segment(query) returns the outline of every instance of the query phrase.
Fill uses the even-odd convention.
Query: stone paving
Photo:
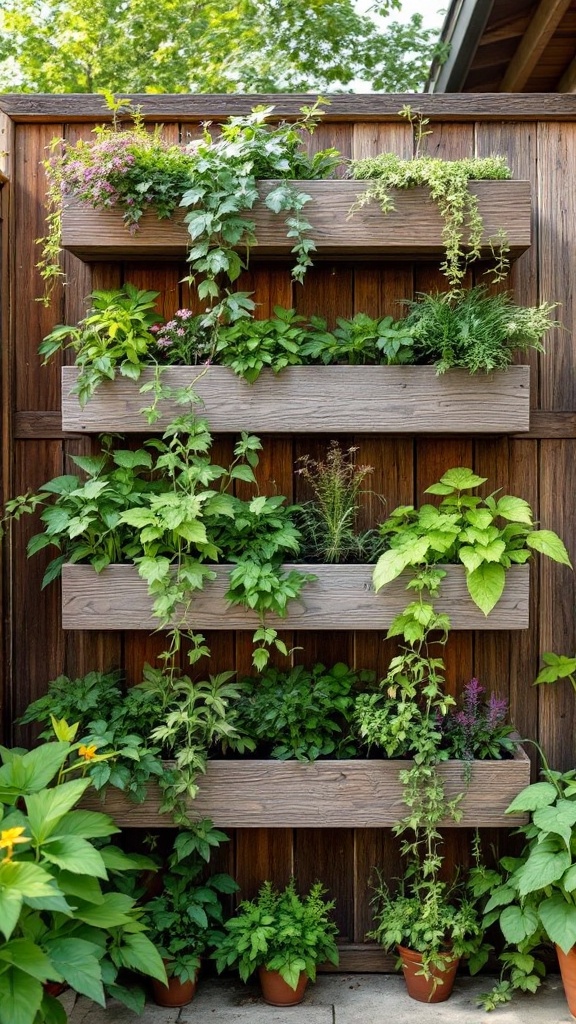
[[[476,1007],[476,995],[490,988],[491,978],[458,978],[452,995],[447,1002],[431,1005],[415,1002],[407,996],[402,978],[391,975],[320,975],[316,985],[309,987],[303,1003],[295,1007],[280,1009],[264,1004],[255,985],[246,986],[227,980],[203,979],[193,1002],[179,1010],[161,1008],[147,1002],[143,1015],[139,1017],[113,1001],[105,1011],[82,997],[76,1001],[69,991],[62,998],[69,1013],[69,1024],[439,1024],[571,1024],[576,1020],[569,1012],[559,977],[551,974],[536,996],[516,996],[512,1003],[489,1014]]]

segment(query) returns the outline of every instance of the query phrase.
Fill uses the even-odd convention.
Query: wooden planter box
[[[373,565],[299,565],[286,566],[315,574],[318,579],[307,584],[300,598],[289,603],[287,618],[267,617],[266,622],[271,626],[300,630],[366,630],[387,628],[409,601],[411,591],[405,590],[407,577],[400,577],[375,594],[372,584]],[[65,564],[62,571],[62,624],[65,629],[96,630],[152,630],[159,625],[151,612],[152,602],[144,582],[133,565],[111,565],[98,575],[90,565]],[[504,595],[488,618],[473,604],[467,592],[463,567],[450,565],[441,588],[441,595],[435,603],[437,610],[450,616],[453,629],[495,630],[529,628],[529,565],[516,565],[508,571]],[[187,615],[177,621],[180,625],[195,629],[226,630],[256,629],[259,624],[258,616],[242,606],[231,605],[225,600],[230,565],[213,566],[218,576],[195,595]]]
[[[515,365],[504,371],[473,376],[463,370],[452,370],[438,377],[433,366],[293,366],[278,374],[266,369],[254,384],[249,384],[227,367],[167,367],[162,374],[162,383],[176,389],[192,385],[204,404],[194,407],[197,415],[206,416],[212,431],[282,433],[344,432],[353,427],[354,433],[447,433],[462,434],[520,432],[529,430],[530,367]],[[73,391],[79,372],[75,366],[62,368],[62,426],[64,431],[109,431],[146,433],[164,428],[170,420],[182,413],[182,407],[169,400],[161,404],[162,418],[151,428],[140,411],[149,398],[139,388],[153,377],[153,370],[145,370],[137,383],[123,377],[102,384],[83,409]]]
[[[405,815],[407,809],[403,801],[403,787],[398,775],[413,762],[398,760],[333,760],[308,763],[270,760],[220,761],[209,761],[206,775],[201,777],[199,795],[188,803],[188,812],[195,818],[211,818],[216,826],[227,828],[340,828],[390,827]],[[448,800],[463,792],[461,820],[456,823],[448,817],[443,824],[447,827],[510,827],[528,820],[526,815],[507,816],[503,813],[518,792],[530,783],[530,762],[523,749],[519,748],[511,760],[473,762],[470,784],[466,785],[463,761],[447,761],[439,767]],[[173,826],[171,815],[159,814],[160,794],[156,786],[152,784],[149,796],[143,804],[133,804],[118,790],[108,789],[103,800],[93,791],[83,801],[84,806],[104,810],[121,826],[156,828]]]
[[[441,217],[426,188],[399,190],[394,194],[395,209],[384,215],[377,203],[371,203],[349,217],[350,209],[365,187],[365,182],[334,179],[325,181],[302,181],[294,184],[313,199],[305,207],[305,214],[312,226],[311,236],[318,247],[313,258],[370,259],[402,256],[412,260],[431,258],[443,253]],[[62,247],[85,261],[184,257],[191,243],[184,220],[187,210],[176,213],[172,219],[159,221],[153,212],[143,214],[138,232],[130,235],[119,211],[102,211],[71,201],[64,207],[62,225]],[[531,245],[531,215],[530,182],[517,180],[479,181],[470,183],[471,191],[478,196],[480,214],[483,219],[485,244],[482,251],[488,258],[491,254],[489,238],[496,238],[502,228],[506,234],[511,256],[516,258]],[[250,250],[250,259],[277,257],[290,260],[293,239],[287,238],[283,217],[275,214],[262,204],[257,204],[249,216],[255,221],[258,244]],[[261,192],[263,196],[278,185],[276,181],[261,181]]]

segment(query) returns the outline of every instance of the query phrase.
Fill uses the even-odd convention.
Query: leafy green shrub
[[[300,665],[285,673],[270,666],[256,678],[243,680],[242,685],[247,688],[238,708],[239,714],[238,729],[248,735],[272,757],[281,760],[293,758],[303,761],[312,761],[320,757],[334,756],[338,758],[352,757],[357,753],[356,744],[349,733],[357,686],[373,682],[374,673],[367,671],[354,672],[340,662],[329,669],[318,663],[309,671]]]
[[[283,891],[278,891],[269,880],[264,882],[255,900],[241,902],[236,916],[225,922],[226,933],[213,955],[219,973],[228,967],[236,966],[243,982],[260,966],[277,971],[291,988],[296,989],[301,972],[305,972],[311,981],[315,981],[317,964],[327,961],[338,965],[338,953],[334,939],[337,930],[336,925],[328,919],[335,902],[325,902],[322,897],[326,891],[320,882],[314,883],[306,897],[299,897],[293,879]]]

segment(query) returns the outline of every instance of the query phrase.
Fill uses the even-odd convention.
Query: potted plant
[[[0,865],[0,999],[4,1020],[20,1024],[40,1024],[67,1019],[64,1009],[57,1004],[45,983],[64,983],[104,1007],[107,993],[133,1009],[142,1010],[145,994],[136,984],[125,984],[120,972],[125,968],[163,981],[165,969],[149,937],[134,899],[115,886],[111,878],[120,878],[124,872],[154,867],[148,857],[126,854],[107,840],[119,830],[106,814],[76,808],[92,781],[84,776],[86,766],[101,756],[95,746],[75,741],[75,727],[54,719],[55,739],[32,750],[0,748],[0,810],[1,814],[0,847],[3,856]]]
[[[448,999],[451,994],[460,958],[468,956],[471,973],[476,973],[487,959],[487,950],[483,943],[484,931],[481,914],[472,893],[467,886],[460,883],[450,884],[440,880],[434,870],[431,876],[421,863],[414,862],[409,866],[395,893],[380,876],[374,887],[375,927],[367,936],[377,940],[386,951],[397,949],[408,992],[412,999],[424,1002],[439,1002]]]
[[[272,1005],[293,1005],[302,1001],[308,980],[315,981],[317,965],[326,961],[338,965],[338,953],[334,939],[337,929],[329,917],[335,903],[323,900],[325,890],[320,882],[314,883],[307,895],[299,897],[293,878],[281,892],[269,881],[264,882],[254,900],[240,902],[237,914],[225,923],[225,933],[213,955],[219,973],[228,967],[235,966],[244,982],[258,969],[264,1000]]]
[[[152,983],[154,998],[159,1006],[183,1006],[194,998],[202,954],[217,944],[222,935],[223,911],[221,901],[221,895],[234,893],[239,888],[228,874],[215,874],[204,878],[205,864],[198,841],[198,824],[192,829],[181,830],[176,836],[173,848],[162,871],[162,892],[146,903],[143,918],[148,930],[148,934],[162,957],[166,968],[167,983],[157,980]],[[202,841],[210,844],[210,851],[218,846],[226,836],[210,826],[202,830]]]

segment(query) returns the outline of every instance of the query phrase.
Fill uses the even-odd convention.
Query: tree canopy
[[[352,0],[135,0],[0,0],[0,90],[7,92],[153,92],[285,92],[347,90],[360,80],[376,91],[419,91],[437,47],[436,33],[423,28],[421,15],[415,15],[406,24],[388,19],[381,30],[367,14],[360,13]],[[386,17],[401,8],[401,0],[375,0],[374,10]]]

